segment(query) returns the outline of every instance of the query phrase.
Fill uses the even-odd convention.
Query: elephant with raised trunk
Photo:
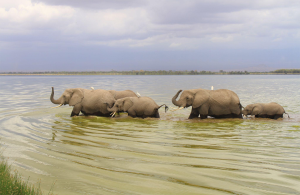
[[[95,90],[91,90],[79,88],[74,88],[66,89],[62,95],[61,96],[61,97],[55,100],[54,97],[54,89],[52,86],[52,92],[50,98],[51,102],[55,104],[59,104],[60,105],[56,107],[59,107],[63,105],[69,104],[69,106],[73,106],[73,111],[72,109],[71,117],[74,116],[78,116],[81,111],[84,115],[108,116],[110,116],[111,112],[107,110],[107,105],[113,106],[113,105],[115,101],[114,97],[109,91],[100,89]]]
[[[242,118],[241,110],[242,108],[239,98],[236,93],[230,90],[224,89],[215,90],[197,89],[191,89],[189,90],[179,90],[176,95],[172,99],[172,103],[177,106],[181,109],[192,106],[192,109],[190,114],[189,119],[197,118],[200,115],[201,120],[209,116],[217,118]],[[179,101],[176,100],[182,91]]]
[[[134,117],[138,117],[145,118],[147,117],[160,118],[160,116],[158,110],[163,106],[165,106],[165,111],[167,111],[168,107],[164,104],[160,106],[158,106],[154,100],[148,97],[128,97],[120,99],[119,99],[115,102],[113,107],[110,107],[107,103],[107,110],[113,113],[112,117],[113,115],[114,117],[115,113],[122,112],[127,112],[129,116]]]
[[[283,115],[284,113],[288,115],[289,118],[289,115],[287,114],[282,106],[275,102],[270,102],[272,103],[260,103],[250,104],[248,105],[243,109],[242,114],[246,116],[249,115],[253,115],[257,118],[267,118],[274,119],[283,118]]]

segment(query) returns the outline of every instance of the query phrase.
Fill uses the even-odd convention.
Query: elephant
[[[282,106],[275,102],[270,102],[272,103],[260,103],[250,104],[245,107],[242,112],[242,114],[246,116],[249,115],[255,115],[256,118],[267,118],[274,119],[283,118],[283,115],[284,113],[288,115],[289,118],[289,115],[287,114]]]
[[[119,91],[113,90],[108,90],[112,95],[113,93],[113,95],[116,100],[119,99],[126,97],[138,97],[137,94],[130,90]]]
[[[172,103],[180,108],[176,110],[186,108],[192,106],[192,109],[188,119],[197,118],[200,114],[200,118],[203,119],[207,118],[209,116],[216,118],[242,118],[242,113],[241,115],[242,107],[239,98],[236,93],[228,89],[210,90],[203,89],[195,89],[185,90],[182,92],[182,90],[179,90],[172,99]],[[176,100],[181,92],[182,93],[179,100]]]
[[[84,115],[110,116],[111,112],[107,110],[107,105],[113,106],[113,105],[115,101],[113,94],[106,90],[101,89],[91,90],[80,88],[72,88],[66,89],[60,98],[56,100],[54,98],[54,89],[52,86],[52,92],[50,98],[51,102],[55,104],[60,104],[60,105],[56,107],[59,107],[63,105],[69,104],[69,106],[73,106],[73,111],[72,109],[71,117],[76,116],[78,116],[81,111]]]
[[[129,116],[134,117],[132,118],[138,117],[145,118],[147,117],[160,118],[160,117],[158,110],[158,109],[165,105],[165,113],[168,109],[168,107],[164,104],[160,106],[158,106],[154,100],[149,97],[127,97],[116,100],[112,108],[107,103],[107,110],[111,112],[113,112],[112,117],[118,112],[127,112]]]

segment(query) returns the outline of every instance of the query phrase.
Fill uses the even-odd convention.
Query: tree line
[[[279,69],[272,72],[274,73],[289,74],[299,74],[300,73],[300,69]]]
[[[221,70],[217,72],[209,71],[201,71],[193,70],[187,71],[189,70],[181,71],[165,70],[151,71],[143,70],[121,71],[117,71],[113,70],[109,71],[49,71],[27,72],[4,72],[0,73],[0,74],[5,75],[239,75],[260,74],[300,74],[300,69],[278,69],[278,70],[267,72],[259,72],[237,71],[225,71]]]

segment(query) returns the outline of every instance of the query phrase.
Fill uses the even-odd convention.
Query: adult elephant
[[[239,98],[236,93],[230,90],[226,89],[213,90],[199,89],[191,89],[189,90],[179,90],[176,95],[172,99],[172,103],[180,108],[180,109],[192,106],[192,109],[190,114],[189,119],[195,118],[199,116],[203,119],[209,116],[217,118],[242,118],[241,110],[242,108]],[[179,101],[176,100],[181,92],[182,92]]]
[[[135,93],[131,90],[115,91],[117,90],[108,90],[114,97],[116,100],[127,97],[138,97],[136,93]]]
[[[249,115],[253,115],[257,118],[267,118],[274,119],[283,118],[283,115],[284,113],[288,115],[289,118],[289,115],[287,114],[282,106],[275,102],[270,102],[272,103],[260,103],[250,104],[248,105],[243,109],[242,114],[246,116]]]
[[[73,106],[73,111],[72,109],[71,117],[74,116],[78,116],[81,111],[84,115],[110,116],[111,112],[107,110],[107,104],[111,106],[113,106],[115,100],[113,96],[109,91],[100,89],[95,90],[91,90],[79,88],[74,88],[66,89],[62,95],[61,96],[61,97],[56,100],[54,98],[54,89],[52,86],[52,92],[50,98],[51,102],[55,104],[59,104],[60,105],[56,107],[59,107],[63,105],[69,104],[69,106]]]

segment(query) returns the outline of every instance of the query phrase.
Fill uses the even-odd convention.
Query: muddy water
[[[12,166],[20,172],[26,180],[29,176],[33,184],[40,179],[42,188],[47,194],[54,183],[54,194],[250,194],[300,194],[300,107],[299,76],[225,76],[6,76],[0,77],[0,142],[3,154]],[[161,119],[135,119],[122,115],[115,118],[89,117],[70,118],[71,107],[67,106],[55,109],[50,109],[53,105],[49,99],[51,87],[55,86],[55,99],[66,89],[72,87],[111,89],[119,90],[130,89],[137,91],[142,95],[152,97],[159,105],[165,103],[172,106],[171,98],[179,89],[202,88],[210,89],[213,84],[215,89],[226,88],[236,92],[244,106],[251,103],[275,101],[282,105],[291,117],[277,120],[255,119],[199,119],[187,120],[191,108],[173,112],[164,113],[164,109],[160,110]]]

